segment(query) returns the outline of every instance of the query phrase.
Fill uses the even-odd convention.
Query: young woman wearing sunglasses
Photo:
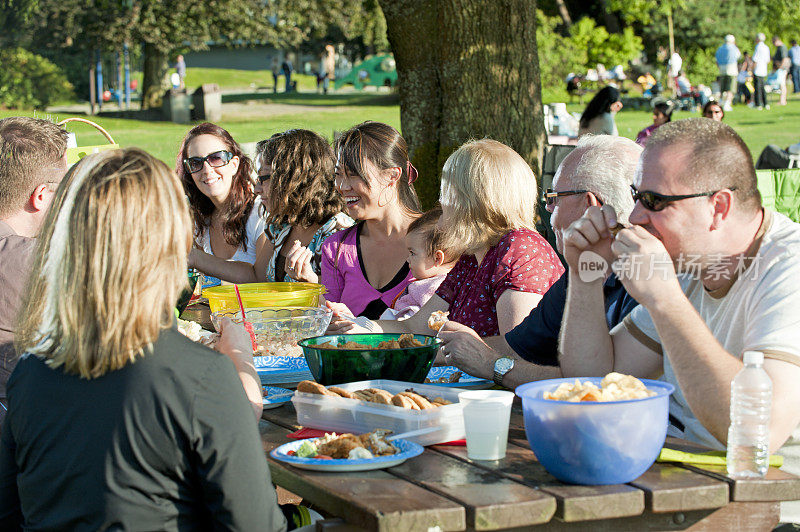
[[[266,238],[264,233],[265,223],[261,215],[261,198],[255,195],[251,181],[252,163],[229,133],[215,124],[203,123],[191,129],[184,139],[179,153],[176,171],[181,179],[187,196],[194,225],[195,248],[190,252],[188,266],[227,281],[239,283],[256,282],[257,278],[253,266],[265,252]]]

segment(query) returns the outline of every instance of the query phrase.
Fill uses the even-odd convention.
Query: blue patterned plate
[[[401,439],[392,442],[401,452],[388,456],[381,456],[368,459],[330,459],[300,458],[296,456],[288,455],[288,451],[296,451],[306,440],[299,440],[285,444],[271,451],[270,455],[273,459],[287,463],[301,469],[332,472],[361,471],[387,468],[395,466],[421,454],[425,450],[420,444]]]
[[[457,382],[435,382],[441,379],[449,379],[455,373],[460,370],[454,366],[439,366],[432,367],[427,377],[431,381],[424,384],[446,387],[471,388],[477,389],[493,387],[493,382],[490,380],[475,377],[463,372],[461,376]]]
[[[254,356],[254,364],[257,371],[276,369],[295,371],[309,370],[307,363],[304,357],[274,356]]]
[[[269,386],[263,386],[263,408],[265,409],[276,408],[290,401],[294,394],[294,391],[284,388]]]

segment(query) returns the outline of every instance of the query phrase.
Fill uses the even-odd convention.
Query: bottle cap
[[[763,360],[764,356],[762,352],[754,351],[745,351],[743,356],[743,360],[744,364],[763,364]]]

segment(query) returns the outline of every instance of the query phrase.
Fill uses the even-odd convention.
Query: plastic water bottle
[[[769,457],[769,426],[772,395],[772,382],[763,368],[763,353],[748,350],[743,357],[744,367],[731,382],[731,392],[730,423],[727,448],[727,471],[730,476],[744,478],[762,477],[767,473]]]

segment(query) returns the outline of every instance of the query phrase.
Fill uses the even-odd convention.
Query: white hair
[[[643,148],[628,138],[608,135],[585,135],[579,139],[575,152],[580,157],[571,176],[567,176],[572,181],[574,188],[591,191],[603,204],[611,206],[615,211],[620,221],[625,222],[634,207],[630,186],[633,182],[634,174]]]
[[[764,42],[766,39],[766,37],[764,33],[758,33],[756,37],[756,40],[759,42]]]
[[[728,43],[734,43],[735,41],[735,36],[731,34],[727,34],[725,37],[725,42]]]

